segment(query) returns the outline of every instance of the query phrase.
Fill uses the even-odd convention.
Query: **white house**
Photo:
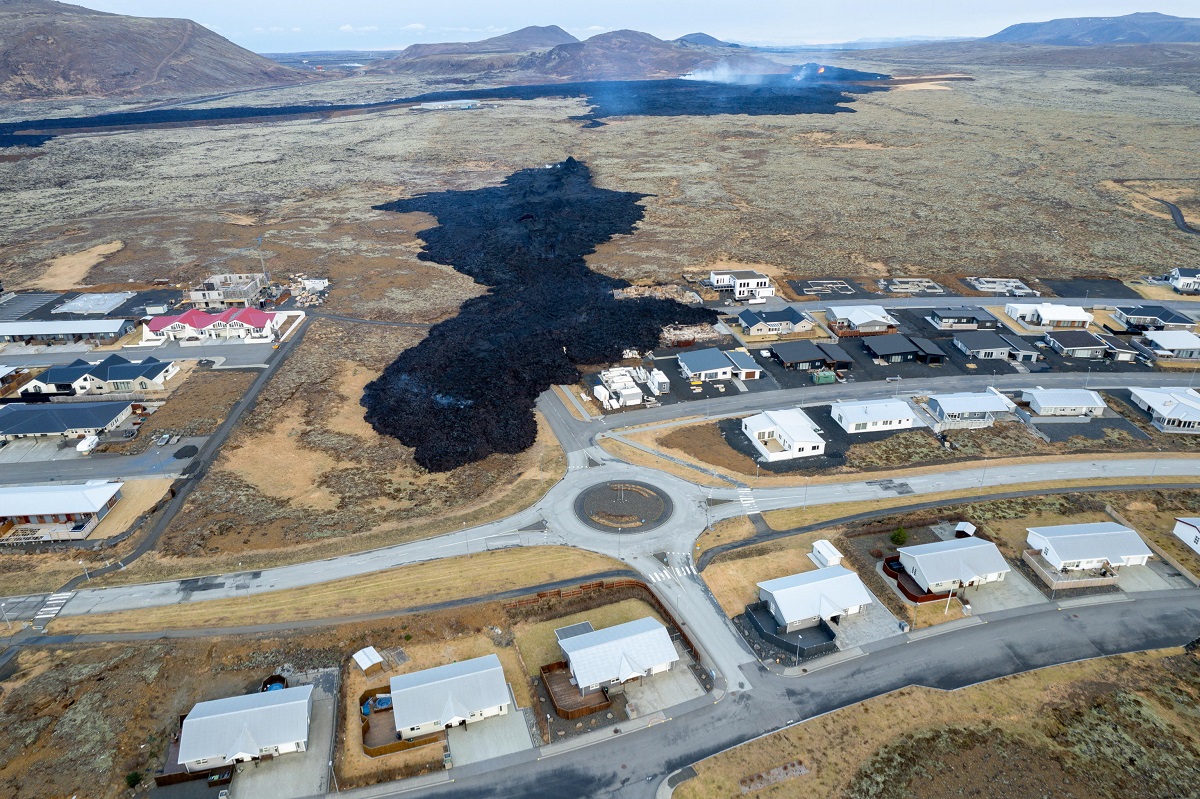
[[[1168,280],[1172,286],[1178,293],[1187,294],[1200,292],[1200,269],[1175,267],[1167,275]]]
[[[1043,558],[1054,568],[1064,571],[1085,570],[1105,567],[1116,569],[1124,566],[1145,565],[1153,553],[1134,530],[1113,522],[1100,522],[1027,528],[1027,543],[1030,548],[1039,550]]]
[[[183,722],[179,745],[178,763],[190,772],[205,771],[269,756],[306,751],[311,713],[313,687],[309,685],[202,702],[194,706]]]
[[[494,653],[481,657],[397,676],[391,678],[390,686],[395,726],[399,738],[407,739],[425,736],[448,728],[477,722],[486,718],[507,714],[512,700],[500,661]]]
[[[1138,407],[1150,413],[1153,425],[1162,432],[1200,434],[1200,394],[1193,389],[1181,387],[1164,387],[1162,388],[1134,388],[1130,390],[1132,402]]]
[[[95,364],[79,359],[67,365],[54,366],[27,382],[20,390],[20,394],[40,394],[97,395],[127,392],[164,391],[169,380],[180,371],[173,361],[161,361],[151,357],[134,362],[114,353]]]
[[[1005,304],[1004,313],[1013,319],[1022,322],[1030,328],[1068,329],[1073,328],[1086,329],[1093,320],[1094,315],[1077,306],[1042,303],[1030,304],[1022,303]]]
[[[749,354],[739,350],[724,351],[717,348],[707,348],[701,350],[679,353],[678,359],[683,377],[688,380],[705,382],[718,380],[737,379],[760,379],[762,369]]]
[[[735,270],[733,271],[711,271],[709,280],[713,288],[719,291],[732,291],[735,299],[761,299],[775,295],[775,290],[767,276],[757,272],[748,270]]]
[[[830,306],[826,311],[827,320],[840,334],[850,332],[862,335],[895,332],[899,323],[880,305],[854,305],[852,306]]]
[[[742,419],[742,430],[759,452],[762,460],[770,462],[821,455],[825,449],[825,442],[814,422],[799,408],[785,410],[767,411]]]
[[[878,432],[908,429],[915,426],[915,415],[912,408],[907,402],[897,399],[876,399],[833,403],[831,407],[831,417],[848,433]]]
[[[1148,331],[1143,335],[1148,345],[1156,354],[1164,354],[1172,358],[1189,360],[1200,359],[1200,337],[1191,331],[1179,330],[1165,330],[1161,331]]]
[[[941,593],[969,586],[1002,581],[1011,569],[994,543],[973,537],[948,540],[898,549],[901,564],[909,575],[926,591],[932,593]]]
[[[559,644],[568,662],[571,673],[582,694],[592,693],[607,687],[667,671],[679,658],[666,628],[654,618],[646,617],[610,627],[561,638]]]
[[[47,541],[84,539],[121,499],[122,482],[95,480],[82,485],[25,485],[0,487],[0,530],[29,526],[38,528],[20,537],[23,542],[31,537]]]
[[[1200,555],[1200,518],[1194,517],[1177,517],[1173,531],[1174,535]]]
[[[1097,417],[1103,415],[1107,405],[1097,392],[1085,389],[1046,389],[1038,387],[1024,390],[1021,396],[1022,400],[1029,403],[1031,412],[1039,416],[1078,416]]]
[[[760,601],[766,601],[782,632],[792,632],[817,625],[822,620],[835,620],[842,616],[856,614],[874,600],[857,574],[838,564],[811,571],[758,583]]]
[[[283,314],[261,311],[254,307],[228,308],[217,314],[209,314],[197,309],[192,309],[178,315],[154,317],[143,326],[142,344],[158,344],[169,340],[180,341],[215,339],[240,339],[248,343],[264,343],[274,341],[283,319]]]
[[[974,429],[992,426],[998,417],[1013,412],[1016,406],[1012,401],[994,388],[981,392],[961,392],[928,396],[927,408],[938,423],[938,431],[946,429]]]

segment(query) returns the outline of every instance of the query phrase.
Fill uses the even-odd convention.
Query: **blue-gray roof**
[[[731,362],[721,350],[716,348],[707,348],[701,350],[679,353],[678,358],[680,363],[684,365],[690,373],[694,374],[731,368]]]
[[[95,379],[107,382],[122,380],[132,381],[144,377],[152,380],[168,369],[168,363],[149,357],[138,363],[134,363],[115,353],[96,364],[91,364],[85,360],[79,359],[65,366],[56,366],[49,369],[37,378],[43,384],[72,384],[85,375],[92,375]]]
[[[760,370],[761,368],[754,358],[748,354],[740,351],[733,350],[724,352],[725,356],[730,360],[737,369],[742,370]]]
[[[1182,314],[1162,306],[1136,306],[1132,307],[1120,307],[1116,310],[1128,317],[1141,318],[1146,317],[1154,319],[1163,324],[1193,324],[1193,320]]]
[[[69,430],[103,429],[131,406],[129,402],[111,402],[54,403],[38,403],[34,404],[14,403],[0,407],[0,436],[18,435],[61,434]]]
[[[775,311],[758,311],[750,309],[743,310],[738,317],[740,322],[747,327],[751,327],[759,323],[775,324],[785,322],[796,324],[804,321],[804,315],[790,305],[781,310]]]

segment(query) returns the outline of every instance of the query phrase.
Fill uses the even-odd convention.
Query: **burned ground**
[[[489,293],[465,302],[457,316],[433,327],[425,340],[400,355],[364,392],[367,421],[378,431],[415,448],[415,461],[429,470],[446,471],[498,453],[515,454],[531,446],[537,433],[532,409],[538,395],[558,383],[572,384],[581,378],[576,365],[615,362],[625,348],[650,349],[656,345],[663,325],[709,321],[714,314],[671,301],[644,298],[616,301],[612,292],[628,283],[590,271],[584,259],[599,244],[617,235],[631,234],[642,216],[641,195],[595,188],[587,166],[570,158],[554,167],[520,170],[498,187],[428,194],[379,206],[400,213],[423,212],[437,217],[439,226],[418,233],[427,246],[420,258],[446,264],[493,288]]]

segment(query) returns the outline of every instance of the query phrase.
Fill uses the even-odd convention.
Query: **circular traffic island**
[[[640,533],[657,528],[670,518],[672,511],[672,501],[665,493],[651,485],[637,481],[610,481],[592,486],[579,494],[575,501],[575,513],[580,520],[593,529],[604,532],[618,533]]]

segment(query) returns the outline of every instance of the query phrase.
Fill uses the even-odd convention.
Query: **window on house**
[[[853,427],[854,430],[857,431],[865,430],[867,426],[866,423],[856,423]]]

